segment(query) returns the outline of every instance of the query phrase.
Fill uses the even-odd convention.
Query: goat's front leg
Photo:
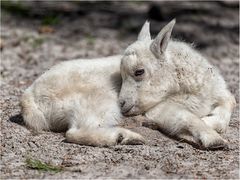
[[[227,145],[227,141],[222,138],[217,132],[208,126],[197,116],[186,109],[181,105],[176,103],[170,102],[163,102],[151,109],[146,113],[146,117],[150,120],[156,123],[161,130],[165,132],[169,135],[174,136],[178,138],[182,138],[188,141],[190,140],[196,142],[200,143],[204,148],[209,149],[216,149],[228,146]]]
[[[202,117],[202,120],[210,127],[215,130],[219,133],[223,133],[226,132],[227,129],[230,121],[232,112],[234,107],[236,106],[236,102],[234,97],[229,93],[225,93],[229,95],[221,99],[217,104],[217,105],[208,116]]]

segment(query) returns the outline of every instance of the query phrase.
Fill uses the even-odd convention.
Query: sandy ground
[[[214,3],[184,3],[178,4],[162,2],[155,6],[144,2],[135,4],[117,3],[107,9],[114,11],[106,11],[94,10],[87,13],[80,11],[76,14],[69,14],[61,16],[60,21],[49,29],[53,33],[39,33],[39,29],[42,25],[41,17],[23,17],[18,14],[14,15],[3,10],[1,14],[1,96],[0,100],[1,116],[1,179],[14,178],[139,178],[194,178],[239,179],[239,173],[239,61],[239,8],[231,4]],[[122,53],[125,47],[136,39],[136,33],[147,17],[152,23],[152,31],[155,35],[165,23],[174,16],[177,16],[177,24],[174,30],[174,37],[194,44],[212,63],[218,67],[226,80],[231,92],[235,95],[238,105],[233,114],[227,133],[223,135],[229,142],[229,150],[206,151],[195,148],[188,144],[177,141],[167,137],[158,131],[141,126],[142,117],[134,117],[126,120],[126,126],[143,135],[147,140],[146,145],[130,146],[123,146],[119,145],[108,148],[88,147],[64,142],[64,133],[56,133],[48,132],[41,134],[34,134],[25,127],[20,116],[19,98],[24,90],[40,75],[51,66],[64,60],[87,57],[91,58]],[[24,161],[30,157],[66,169],[57,173],[29,169]]]

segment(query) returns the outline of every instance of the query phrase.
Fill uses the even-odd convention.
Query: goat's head
[[[122,85],[119,97],[119,101],[123,115],[134,115],[141,114],[145,112],[149,109],[154,106],[161,101],[161,100],[165,93],[166,95],[169,84],[168,82],[164,82],[169,78],[165,77],[169,74],[164,69],[164,64],[167,60],[166,51],[170,38],[173,27],[175,23],[175,19],[174,19],[162,29],[155,39],[151,40],[150,32],[149,27],[149,22],[146,22],[143,26],[138,36],[137,41],[132,44],[126,49],[121,61],[121,67]]]

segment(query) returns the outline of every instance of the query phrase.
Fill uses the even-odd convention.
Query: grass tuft
[[[45,16],[42,20],[42,25],[56,25],[60,23],[60,20],[58,16],[50,15]]]
[[[60,167],[55,166],[45,163],[44,163],[39,160],[28,158],[27,158],[25,162],[28,168],[29,168],[42,171],[48,171],[57,173],[58,172],[62,171],[62,168]]]

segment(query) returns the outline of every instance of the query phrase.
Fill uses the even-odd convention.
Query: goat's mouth
[[[124,116],[135,116],[141,114],[138,109],[139,108],[137,108],[133,105],[131,106],[130,107],[126,109],[122,109],[122,111],[121,111]]]
[[[130,106],[129,108],[125,109],[121,109],[122,114],[125,116],[130,116],[131,115],[130,111],[133,109],[134,105]]]

